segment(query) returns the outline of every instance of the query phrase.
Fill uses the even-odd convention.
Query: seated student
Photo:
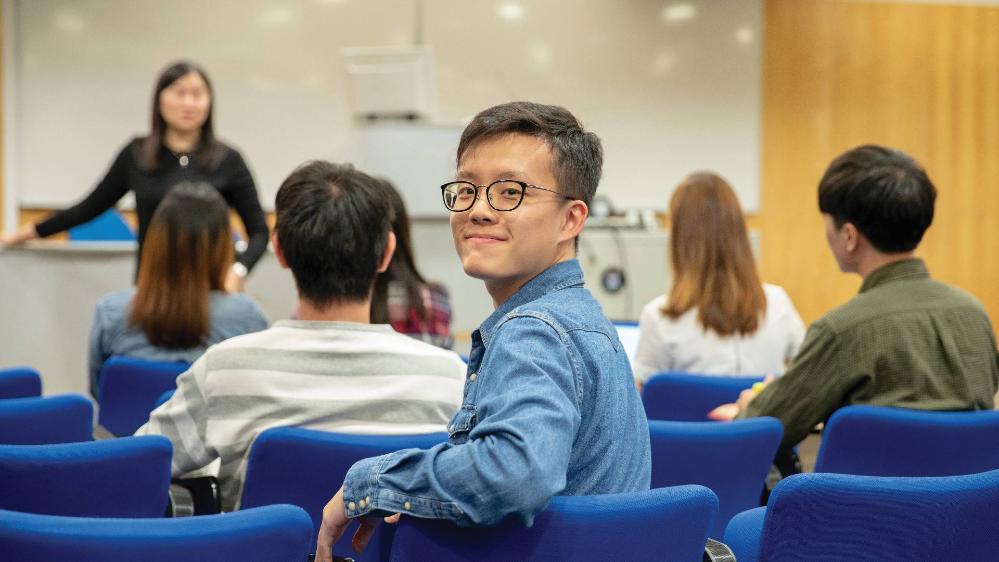
[[[283,182],[276,196],[276,225],[272,241],[279,263],[292,271],[298,293],[298,320],[279,321],[265,331],[233,338],[208,349],[177,381],[178,389],[172,398],[151,413],[149,422],[135,434],[163,434],[173,441],[173,474],[181,475],[221,458],[219,477],[224,511],[233,510],[238,504],[249,446],[257,435],[270,427],[295,426],[348,433],[383,434],[410,434],[442,431],[460,404],[465,363],[455,354],[394,332],[390,326],[369,324],[371,290],[377,274],[388,266],[396,244],[390,226],[391,210],[376,180],[350,166],[317,161],[300,166]]]
[[[402,197],[390,182],[382,180],[381,184],[393,211],[392,229],[396,239],[396,250],[387,270],[379,275],[375,282],[371,310],[371,321],[377,323],[389,323],[396,331],[446,349],[452,349],[453,339],[450,328],[451,320],[451,310],[449,296],[446,289],[441,285],[427,282],[417,269],[411,241],[410,221]]]
[[[348,471],[342,488],[326,506],[317,546],[317,562],[331,562],[331,547],[353,517],[361,520],[354,547],[362,549],[379,517],[399,512],[423,518],[447,519],[462,525],[493,525],[510,516],[529,524],[554,495],[590,495],[647,490],[650,486],[651,456],[647,421],[624,350],[614,328],[585,286],[575,247],[600,177],[602,161],[601,141],[564,108],[517,101],[481,111],[464,130],[457,151],[457,180],[441,186],[445,205],[451,212],[451,226],[456,250],[467,275],[483,280],[496,309],[474,332],[462,407],[449,424],[449,441],[427,450],[411,449],[360,461]]]
[[[800,442],[817,423],[827,420],[836,409],[853,404],[862,404],[932,410],[991,410],[999,379],[999,359],[994,332],[982,305],[968,293],[931,279],[925,263],[913,254],[933,216],[936,190],[923,169],[908,155],[889,148],[871,145],[854,148],[834,159],[820,181],[818,198],[828,244],[842,272],[858,273],[863,279],[859,294],[812,324],[800,351],[784,375],[758,393],[744,391],[737,405],[722,406],[713,417],[775,416],[784,423],[783,452]]]
[[[713,375],[754,375],[783,372],[786,362],[794,357],[804,336],[805,328],[787,293],[779,286],[761,283],[750,247],[743,215],[734,191],[724,179],[710,171],[689,175],[675,190],[670,203],[671,230],[670,247],[674,283],[668,293],[654,299],[643,308],[640,318],[640,337],[633,367],[636,381],[641,385],[658,372],[676,371]]]
[[[181,183],[172,188],[153,214],[143,247],[136,288],[104,295],[97,303],[90,333],[89,366],[90,392],[96,398],[98,394],[100,369],[111,355],[124,355],[151,360],[194,362],[209,346],[234,336],[258,331],[267,328],[267,320],[255,302],[244,294],[230,294],[224,291],[225,279],[234,261],[234,251],[230,227],[228,205],[216,189],[205,183]]]

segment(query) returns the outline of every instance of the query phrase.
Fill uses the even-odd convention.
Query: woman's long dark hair
[[[169,191],[153,215],[143,247],[138,275],[136,295],[133,300],[129,324],[142,329],[151,344],[171,349],[184,349],[203,345],[210,334],[210,292],[223,290],[225,277],[234,260],[234,255],[228,205],[215,188],[205,183],[180,183]]]
[[[158,77],[152,100],[151,123],[150,134],[141,140],[138,149],[138,163],[144,170],[154,170],[158,168],[160,154],[167,125],[161,114],[159,98],[161,93],[180,78],[192,72],[196,73],[204,80],[211,98],[207,117],[202,127],[195,160],[203,169],[214,170],[221,162],[223,151],[223,144],[216,139],[213,128],[213,111],[215,100],[214,92],[208,76],[200,66],[190,61],[178,61],[169,65]]]
[[[381,180],[385,196],[388,200],[393,213],[392,228],[396,238],[396,249],[387,270],[376,277],[371,304],[371,323],[389,323],[388,296],[388,285],[393,281],[401,283],[404,287],[409,305],[417,311],[421,325],[429,325],[428,312],[424,303],[423,289],[428,284],[415,266],[410,229],[410,222],[405,205],[399,193],[389,181]]]

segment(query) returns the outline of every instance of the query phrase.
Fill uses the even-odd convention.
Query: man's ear
[[[281,268],[286,269],[289,267],[285,258],[279,242],[277,231],[275,230],[271,236],[271,243],[275,253],[275,255]]]
[[[842,234],[845,238],[846,245],[845,248],[847,252],[854,252],[860,244],[860,240],[861,234],[855,225],[849,222],[843,224],[841,230]]]
[[[584,227],[588,214],[588,207],[585,202],[578,200],[572,200],[569,204],[562,217],[562,233],[565,240],[570,240],[576,238]]]
[[[382,259],[377,270],[379,274],[387,270],[396,249],[396,238],[393,232],[389,231]]]

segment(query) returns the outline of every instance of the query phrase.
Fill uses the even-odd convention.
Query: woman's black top
[[[165,147],[161,148],[156,169],[146,170],[139,166],[137,159],[141,139],[133,139],[120,152],[105,176],[88,196],[73,206],[36,225],[36,232],[43,238],[89,221],[115,205],[130,190],[134,192],[138,227],[138,240],[140,257],[147,227],[156,209],[170,188],[180,182],[205,182],[215,187],[228,203],[241,217],[249,238],[247,248],[237,260],[250,270],[266,249],[269,232],[264,213],[259,202],[253,179],[240,153],[224,144],[219,164],[212,170],[198,164],[197,152],[186,154],[186,166],[181,165],[182,158],[175,155]]]

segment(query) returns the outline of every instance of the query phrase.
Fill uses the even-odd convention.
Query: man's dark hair
[[[557,190],[567,196],[581,200],[589,205],[596,191],[601,175],[603,155],[600,139],[593,133],[585,131],[576,117],[563,107],[520,101],[495,106],[480,112],[465,129],[461,137],[457,151],[457,160],[459,164],[464,153],[477,142],[504,134],[519,133],[536,137],[549,145],[553,155],[553,173],[558,183]]]
[[[922,167],[912,158],[901,151],[876,145],[865,145],[851,149],[833,160],[820,181],[818,196],[820,212],[831,215],[837,228],[847,222],[852,223],[871,243],[877,250],[886,253],[908,252],[916,248],[933,219],[936,190]]]
[[[276,231],[280,248],[294,276],[300,297],[321,308],[336,302],[364,300],[369,297],[391,228],[391,209],[378,181],[348,164],[338,165],[323,161],[311,161],[300,166],[283,182],[276,196]]]

